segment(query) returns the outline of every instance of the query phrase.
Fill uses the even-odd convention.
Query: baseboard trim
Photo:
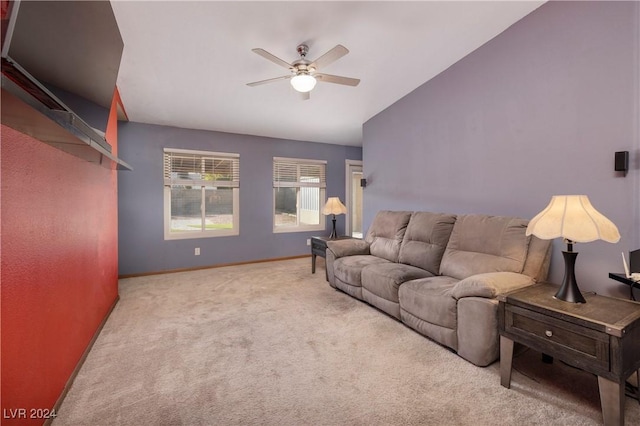
[[[239,262],[226,263],[196,267],[182,268],[150,272],[118,275],[118,278],[127,278],[174,273],[179,272],[185,272],[205,269],[222,268],[220,267],[237,266],[258,263],[263,263],[312,257],[310,253],[304,255],[300,255],[284,257],[263,259]]]
[[[58,412],[66,396],[86,359],[108,319],[119,301],[119,296],[118,294],[115,300],[109,309],[107,313],[101,322],[81,357],[66,383],[64,388],[57,400],[53,408],[54,412]],[[50,426],[55,418],[48,418],[43,424],[43,426]]]

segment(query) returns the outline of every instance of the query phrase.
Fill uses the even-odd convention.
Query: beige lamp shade
[[[339,199],[339,197],[329,197],[322,211],[323,215],[327,215],[334,214],[332,215],[341,214],[346,214],[347,210],[346,208]]]
[[[526,231],[526,235],[534,235],[539,238],[547,240],[561,237],[572,242],[589,242],[597,240],[603,240],[614,244],[620,240],[620,234],[615,224],[594,208],[586,195],[558,195],[553,196],[548,206],[530,221]]]

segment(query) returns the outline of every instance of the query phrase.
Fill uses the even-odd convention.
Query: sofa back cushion
[[[547,280],[550,264],[552,244],[552,240],[543,240],[532,235],[530,241],[526,261],[522,273],[531,277],[538,282],[543,282]]]
[[[397,262],[401,245],[407,225],[411,216],[411,212],[401,211],[379,211],[376,215],[365,237],[365,241],[370,244],[370,254],[393,262]]]
[[[443,257],[440,269],[441,274],[459,279],[463,279],[476,274],[494,272],[522,272],[527,256],[530,238],[525,235],[528,221],[524,219],[508,217],[480,215],[460,215],[455,222],[452,233]]]
[[[414,212],[411,217],[407,227],[399,253],[399,262],[410,265],[429,271],[435,275],[439,274],[441,260],[452,232],[456,219],[456,215],[439,213],[423,212]]]

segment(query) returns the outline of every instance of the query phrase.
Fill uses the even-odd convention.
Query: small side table
[[[598,376],[599,391],[605,425],[624,425],[625,386],[626,378],[640,370],[640,303],[592,294],[585,294],[586,304],[574,304],[558,300],[553,297],[558,288],[555,284],[541,283],[499,296],[500,370],[501,385],[510,388],[514,341],[520,343]]]
[[[328,241],[346,239],[350,239],[353,237],[345,236],[339,236],[332,239],[328,237],[320,236],[312,236],[311,239],[312,266],[312,274],[316,273],[315,272],[316,266],[316,256],[320,256],[326,259],[326,250]],[[328,273],[326,270],[326,264],[325,267],[325,272],[326,278],[328,281]]]
[[[626,277],[626,275],[621,273],[609,273],[609,278],[630,286],[630,299],[636,301],[633,291],[634,288],[640,288],[640,282],[636,282]]]

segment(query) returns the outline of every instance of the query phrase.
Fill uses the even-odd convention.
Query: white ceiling
[[[541,5],[544,1],[474,1],[350,2],[328,1],[276,2],[219,1],[181,2],[113,1],[113,8],[125,46],[117,84],[130,121],[306,141],[361,146],[363,123],[491,39]],[[245,83],[286,75],[289,71],[251,52],[252,48],[260,47],[288,62],[298,59],[295,46],[303,42],[309,45],[308,59],[315,59],[339,43],[348,48],[350,53],[321,71],[361,79],[360,86],[352,87],[319,82],[311,94],[311,100],[303,101],[286,80],[250,88]]]

